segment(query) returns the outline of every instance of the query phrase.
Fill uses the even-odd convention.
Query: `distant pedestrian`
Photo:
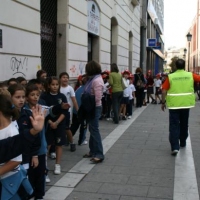
[[[147,92],[147,102],[145,103],[150,103],[149,99],[150,97],[152,101],[150,102],[153,103],[155,102],[155,99],[153,98],[154,90],[154,86],[153,88],[154,82],[154,80],[152,75],[152,71],[150,70],[148,70],[148,72],[146,76],[147,84],[146,82]]]
[[[154,81],[154,85],[156,90],[155,93],[155,100],[153,104],[157,104],[158,103],[157,101],[159,98],[159,104],[161,104],[161,100],[160,96],[161,94],[161,90],[162,82],[160,78],[160,74],[158,74],[157,73],[156,78]]]
[[[134,83],[136,90],[135,94],[136,96],[136,107],[142,107],[143,103],[144,95],[145,79],[141,68],[139,67],[137,68],[136,68],[134,76]]]
[[[162,86],[162,103],[161,108],[163,112],[166,107],[165,102],[169,110],[169,139],[171,146],[171,154],[176,156],[179,151],[180,147],[186,147],[186,140],[188,136],[188,124],[190,107],[191,108],[195,106],[194,82],[200,82],[200,76],[191,73],[184,70],[185,68],[185,61],[182,59],[178,59],[176,62],[176,66],[177,70],[173,73],[169,74]]]
[[[123,96],[122,79],[122,77],[119,71],[117,64],[113,63],[112,65],[111,63],[111,73],[109,75],[109,81],[108,81],[110,85],[112,90],[112,95],[111,93],[112,99],[112,107],[114,115],[114,116],[113,120],[115,124],[118,124],[119,122],[119,114],[120,102]]]

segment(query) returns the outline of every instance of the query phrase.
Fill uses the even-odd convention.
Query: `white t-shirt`
[[[65,87],[60,86],[62,87],[60,87],[60,92],[64,94],[66,96],[67,100],[71,107],[69,108],[70,116],[70,120],[72,118],[73,104],[71,97],[75,97],[75,93],[73,88],[69,85]]]
[[[123,97],[129,97],[130,92],[129,91],[129,87],[127,87],[127,88],[123,90]],[[129,80],[128,79],[126,80],[128,85],[129,85]]]
[[[129,100],[133,99],[133,92],[137,91],[136,90],[134,85],[133,84],[129,84],[128,89],[129,87]]]
[[[159,79],[155,79],[154,81],[155,87],[161,87],[162,83],[163,82]]]
[[[0,140],[6,139],[6,138],[14,136],[19,134],[18,127],[18,125],[16,121],[14,121],[10,123],[7,127],[0,130]],[[1,176],[0,177],[1,179],[4,178],[8,177],[16,173],[20,170],[20,169],[18,165],[16,168],[9,172],[8,172],[5,174]],[[22,161],[22,155],[20,155],[10,160],[11,161],[23,162]],[[4,165],[6,163],[2,163],[1,162],[0,167]]]

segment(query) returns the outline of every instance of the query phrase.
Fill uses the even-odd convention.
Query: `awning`
[[[152,49],[160,58],[165,59],[165,57],[163,53],[159,50],[157,49],[153,49],[152,47]]]

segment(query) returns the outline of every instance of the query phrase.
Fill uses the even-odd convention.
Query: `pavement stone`
[[[88,174],[83,172],[81,181],[74,186],[74,190],[71,191],[65,188],[67,192],[71,193],[64,199],[69,200],[162,200],[173,199],[174,191],[175,157],[170,155],[170,146],[168,140],[168,110],[162,112],[159,105],[154,105],[150,104],[143,109],[141,113],[129,127],[127,127],[128,121],[120,121],[119,127],[111,122],[113,121],[100,120],[100,130],[103,140],[114,130],[117,130],[116,137],[121,131],[126,130],[106,153],[104,162],[100,164],[92,166]],[[51,182],[47,186],[47,190],[49,189],[56,192],[56,187],[54,186],[62,177],[67,176],[66,173],[73,173],[74,166],[81,161],[82,155],[88,152],[88,144],[81,146],[77,146],[77,152],[70,152],[68,147],[64,147],[62,162],[62,175],[53,175],[54,160],[48,160],[48,166],[50,170],[50,176]],[[197,177],[198,189],[200,189],[200,139],[199,127],[200,123],[200,102],[197,102],[196,109],[191,109],[189,127],[195,166]],[[196,194],[190,193],[187,199],[194,200],[199,199]],[[177,197],[181,200],[186,200],[181,189]],[[74,138],[76,143],[78,139],[78,132]],[[111,139],[116,136],[113,134],[107,139]],[[133,112],[137,112],[136,107]],[[180,171],[185,169],[180,167]],[[191,172],[188,170],[188,176]],[[60,192],[63,191],[61,187]],[[186,184],[185,188],[188,189]],[[87,140],[89,135],[88,133]]]

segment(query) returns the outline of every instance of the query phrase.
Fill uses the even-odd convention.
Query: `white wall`
[[[9,0],[5,1],[1,0],[0,13],[0,29],[2,29],[3,41],[3,48],[0,48],[0,67],[1,71],[0,76],[0,81],[3,81],[13,77],[23,76],[27,79],[35,78],[36,72],[41,66],[41,62],[40,58],[41,54],[40,39],[40,1],[23,0],[19,0],[15,1]]]
[[[40,1],[26,0],[1,0],[0,13],[0,28],[3,32],[3,48],[0,48],[0,56],[1,60],[0,65],[0,69],[2,69],[2,73],[0,73],[0,81],[8,79],[12,77],[16,77],[21,74],[28,79],[34,78],[37,70],[41,68],[41,58],[40,17]],[[129,57],[129,32],[131,31],[133,35],[133,41],[132,45],[133,53],[133,66],[132,71],[134,72],[135,68],[139,66],[140,38],[140,6],[133,7],[133,6],[129,0],[96,0],[100,10],[100,24],[99,45],[97,45],[100,51],[97,51],[99,60],[103,70],[110,70],[111,38],[111,18],[114,17],[118,20],[118,37],[117,35],[118,47],[116,61],[121,71],[128,69]],[[71,77],[76,77],[80,74],[85,73],[85,65],[87,61],[88,45],[87,14],[87,1],[71,0],[58,0],[58,32],[63,35],[57,39],[57,70],[58,74],[62,71],[67,71]],[[13,61],[16,67],[13,67]]]
[[[100,51],[99,53],[100,63],[102,67],[102,70],[110,70],[110,59],[111,47],[110,43],[111,39],[111,18],[114,17],[118,20],[118,48],[117,63],[121,71],[128,69],[129,55],[129,32],[131,31],[133,34],[133,62],[132,60],[133,66],[132,70],[134,73],[135,68],[139,66],[140,40],[140,6],[133,7],[129,0],[120,1],[120,0],[115,1],[113,0],[96,0],[95,2],[97,3],[100,9],[100,33],[99,37],[100,43]],[[87,28],[87,1],[79,1],[79,3],[73,0],[69,0],[69,7],[68,44],[67,52],[68,56],[68,67],[65,67],[69,73],[71,77],[75,77],[79,74],[84,72],[84,66],[87,61],[87,47],[88,43],[87,39],[88,35]]]

